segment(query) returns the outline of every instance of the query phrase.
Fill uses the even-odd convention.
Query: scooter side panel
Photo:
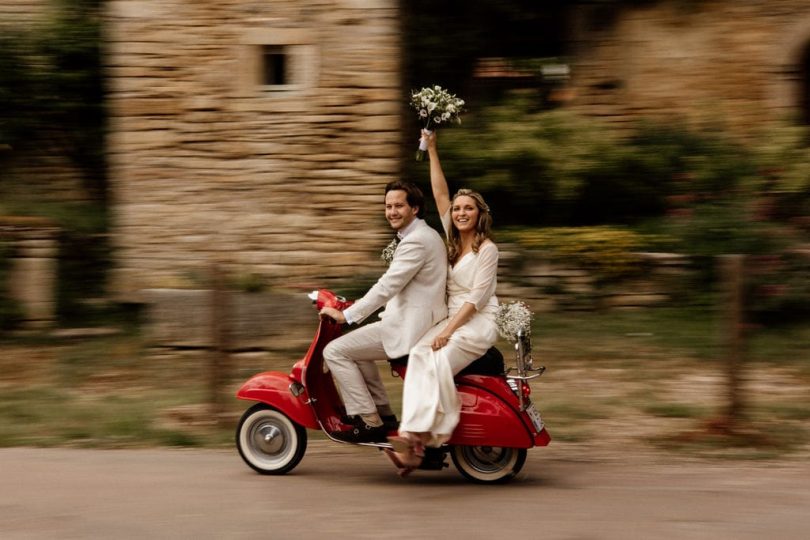
[[[462,405],[460,420],[448,444],[457,445],[480,446],[495,446],[517,448],[532,448],[535,444],[534,439],[526,426],[519,417],[518,411],[497,395],[483,388],[462,384],[457,387]]]
[[[474,387],[484,388],[507,403],[513,403],[517,406],[517,398],[503,377],[494,377],[490,375],[465,375],[456,377],[456,383]]]
[[[297,397],[293,396],[289,388],[293,381],[286,373],[276,372],[263,372],[252,377],[242,385],[235,396],[240,399],[256,401],[268,404],[285,414],[295,422],[307,428],[318,430],[319,426],[311,407],[307,402],[307,394],[303,393]]]

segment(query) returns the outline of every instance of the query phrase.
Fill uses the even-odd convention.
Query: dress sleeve
[[[479,311],[486,306],[489,300],[495,293],[497,285],[497,274],[499,251],[497,247],[493,242],[489,241],[482,246],[479,251],[476,260],[476,267],[473,280],[473,285],[467,296],[466,301],[474,304],[477,310]]]

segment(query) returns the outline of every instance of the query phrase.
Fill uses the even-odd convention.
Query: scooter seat
[[[504,358],[501,352],[495,347],[491,347],[484,355],[474,361],[457,374],[457,376],[468,375],[503,375],[505,372],[505,367]],[[407,366],[409,356],[406,355],[401,357],[393,359],[387,359],[392,366]]]

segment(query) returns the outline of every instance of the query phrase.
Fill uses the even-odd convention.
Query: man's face
[[[394,231],[398,231],[408,226],[415,218],[418,212],[418,207],[411,207],[407,201],[407,193],[402,190],[391,190],[385,196],[385,216]]]

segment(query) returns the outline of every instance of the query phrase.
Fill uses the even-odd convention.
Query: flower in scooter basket
[[[395,251],[399,241],[395,238],[382,250],[381,255],[381,259],[387,264],[385,265],[390,265],[393,259]]]
[[[495,319],[499,335],[511,342],[516,342],[521,331],[523,335],[529,336],[531,332],[531,324],[533,317],[533,313],[525,303],[521,301],[516,301],[508,304],[500,304]]]
[[[450,122],[461,123],[460,114],[463,110],[465,101],[452,94],[438,85],[425,87],[418,91],[412,91],[410,105],[416,110],[425,130],[434,129],[441,124]],[[417,161],[423,160],[427,148],[426,141],[422,140],[416,154]]]

